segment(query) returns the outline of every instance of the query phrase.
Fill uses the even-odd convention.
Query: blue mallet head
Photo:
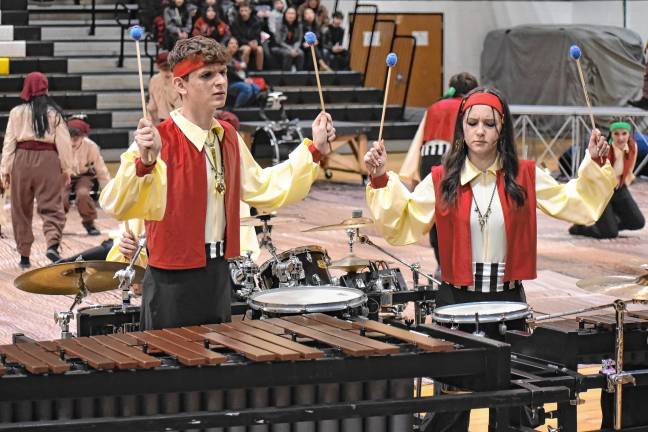
[[[397,64],[398,59],[396,54],[392,52],[393,53],[389,53],[386,58],[386,62],[387,66],[391,68]]]
[[[580,47],[576,45],[572,45],[569,50],[569,54],[572,59],[575,60],[579,60],[582,54]]]
[[[307,32],[304,37],[304,39],[308,45],[314,45],[317,41],[317,36],[312,32]]]
[[[141,39],[143,37],[144,33],[144,29],[141,27],[137,25],[135,25],[129,29],[129,34],[132,39],[137,41]]]

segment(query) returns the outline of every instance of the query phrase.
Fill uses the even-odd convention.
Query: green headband
[[[626,122],[622,121],[612,123],[609,127],[609,129],[611,133],[616,130],[620,129],[624,129],[631,133],[632,132],[632,128],[630,124]]]

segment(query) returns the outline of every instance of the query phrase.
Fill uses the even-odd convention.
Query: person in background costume
[[[70,184],[65,189],[63,193],[64,211],[68,213],[70,206],[70,192],[74,190],[76,197],[76,203],[77,209],[82,219],[82,224],[89,235],[96,236],[101,234],[94,223],[97,218],[97,211],[95,202],[91,194],[96,179],[101,189],[110,181],[111,177],[103,159],[98,145],[88,138],[90,131],[90,125],[82,119],[74,118],[67,122],[72,142],[74,161],[73,171],[74,175]]]
[[[643,228],[645,224],[645,219],[642,213],[628,188],[634,179],[633,171],[637,158],[637,145],[632,135],[632,128],[630,124],[622,121],[611,123],[609,141],[611,149],[608,157],[613,168],[617,179],[617,184],[610,202],[601,216],[596,223],[590,226],[574,225],[568,230],[571,235],[580,235],[597,238],[616,238],[621,230],[638,230]]]
[[[65,218],[62,190],[69,185],[73,168],[73,158],[70,135],[60,107],[48,95],[48,81],[46,76],[39,72],[32,72],[26,76],[20,96],[24,103],[13,108],[10,113],[4,139],[0,172],[5,189],[11,189],[11,210],[13,231],[20,259],[19,266],[24,269],[31,267],[30,256],[34,238],[32,227],[34,200],[36,200],[37,211],[43,221],[43,229],[47,246],[46,255],[53,263],[60,259],[59,250]]]

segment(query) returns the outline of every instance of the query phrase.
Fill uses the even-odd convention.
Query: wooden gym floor
[[[598,240],[570,236],[567,232],[569,224],[548,217],[538,212],[538,280],[525,282],[528,303],[538,312],[551,313],[572,310],[587,306],[609,303],[614,298],[587,293],[576,286],[575,282],[580,278],[618,274],[635,275],[640,272],[639,266],[648,262],[648,228],[633,232],[625,231],[615,240]],[[292,225],[273,228],[273,241],[280,251],[304,245],[319,245],[326,248],[333,260],[343,257],[349,252],[344,231],[321,232],[314,236],[300,231],[313,226],[336,223],[350,216],[353,209],[362,209],[368,214],[359,176],[335,172],[331,181],[322,179],[315,184],[305,200],[287,207],[278,214],[285,215],[301,215],[305,221]],[[40,340],[55,339],[60,335],[53,318],[55,312],[67,310],[72,303],[72,296],[46,296],[25,293],[13,288],[13,280],[21,274],[10,222],[10,209],[5,202],[0,221],[3,237],[0,241],[0,344],[11,343],[11,334],[19,332]],[[62,255],[67,256],[100,244],[118,225],[101,210],[96,225],[102,232],[101,236],[91,237],[86,234],[75,208],[71,209],[64,232]],[[404,247],[390,247],[378,234],[374,227],[361,230],[378,244],[386,248],[408,262],[420,262],[423,270],[432,273],[436,268],[434,255],[426,238],[422,238],[418,243]],[[584,397],[588,403],[579,407],[580,421],[579,430],[594,430],[600,425],[597,392],[588,392]],[[31,256],[33,268],[48,265],[49,261],[44,255],[45,247],[40,218],[35,217],[33,226],[36,239]],[[630,188],[644,214],[648,214],[648,181],[639,179]],[[100,304],[118,304],[121,298],[117,292],[109,291],[91,295],[83,302],[82,307]],[[391,259],[368,246],[358,244],[354,249],[357,255],[371,259]],[[471,431],[486,431],[487,415],[478,409],[472,414]],[[404,155],[395,155],[389,162],[391,169],[397,170]],[[267,253],[263,252],[258,264],[267,260]],[[402,268],[407,280],[411,281],[410,272]]]

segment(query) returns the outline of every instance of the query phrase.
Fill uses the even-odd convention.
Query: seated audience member
[[[300,48],[303,39],[303,35],[301,27],[297,17],[297,12],[295,8],[289,6],[286,10],[281,24],[275,34],[275,45],[272,49],[273,55],[282,59],[282,70],[286,71],[290,71],[293,66],[298,70],[302,70],[304,65],[304,53]]]
[[[299,16],[303,19],[305,10],[309,8],[313,10],[317,19],[317,25],[321,28],[329,24],[329,16],[327,8],[323,5],[322,5],[320,0],[307,0],[298,7],[297,11]]]
[[[275,0],[273,4],[273,8],[268,18],[268,27],[271,33],[275,34],[280,26],[281,25],[286,7],[284,0]]]
[[[165,26],[164,35],[164,48],[170,51],[178,40],[186,39],[190,36],[192,27],[192,11],[195,11],[195,6],[190,6],[185,3],[185,0],[172,0],[168,7],[164,11],[164,22]]]
[[[262,24],[257,17],[252,14],[252,9],[249,3],[245,0],[239,2],[238,11],[238,15],[236,19],[231,25],[231,33],[237,40],[240,46],[242,61],[250,65],[250,57],[253,56],[255,60],[255,65],[257,70],[263,70],[264,56],[261,38]]]
[[[168,55],[168,51],[161,51],[157,56],[156,61],[159,72],[150,79],[148,86],[149,99],[147,107],[151,120],[155,125],[165,120],[169,117],[171,111],[181,106],[181,100],[179,95],[173,85],[173,75],[167,61]]]
[[[230,35],[230,31],[229,27],[225,22],[221,20],[218,9],[214,6],[207,6],[201,14],[201,16],[196,20],[192,34],[194,36],[200,35],[214,39],[219,42],[222,43],[225,38]]]
[[[303,36],[310,31],[315,34],[317,38],[317,43],[315,44],[315,48],[319,67],[323,70],[330,71],[330,68],[323,58],[323,54],[321,48],[321,40],[322,35],[316,19],[314,10],[307,7],[304,12],[301,24],[302,32]],[[310,52],[310,46],[302,39],[302,50],[304,53],[304,70],[314,70],[312,62],[312,56]]]
[[[233,107],[237,108],[245,106],[251,102],[259,92],[260,88],[247,77],[247,64],[239,59],[239,55],[240,51],[237,39],[232,36],[227,40],[226,47],[231,57],[227,70],[228,84],[228,94],[234,100]]]
[[[96,228],[94,223],[97,218],[96,203],[91,195],[94,185],[95,177],[99,184],[100,188],[104,186],[110,181],[111,177],[102,157],[98,145],[88,138],[90,131],[90,125],[82,119],[74,118],[67,122],[72,144],[74,162],[72,182],[65,187],[63,199],[66,214],[71,206],[70,197],[71,190],[75,192],[77,209],[82,219],[82,223],[88,234],[93,236],[100,235],[100,231]]]
[[[348,51],[343,47],[345,29],[342,27],[343,15],[341,12],[335,12],[332,17],[331,24],[324,30],[322,43],[324,56],[326,63],[334,70],[344,70],[348,68],[349,62],[349,56]]]

